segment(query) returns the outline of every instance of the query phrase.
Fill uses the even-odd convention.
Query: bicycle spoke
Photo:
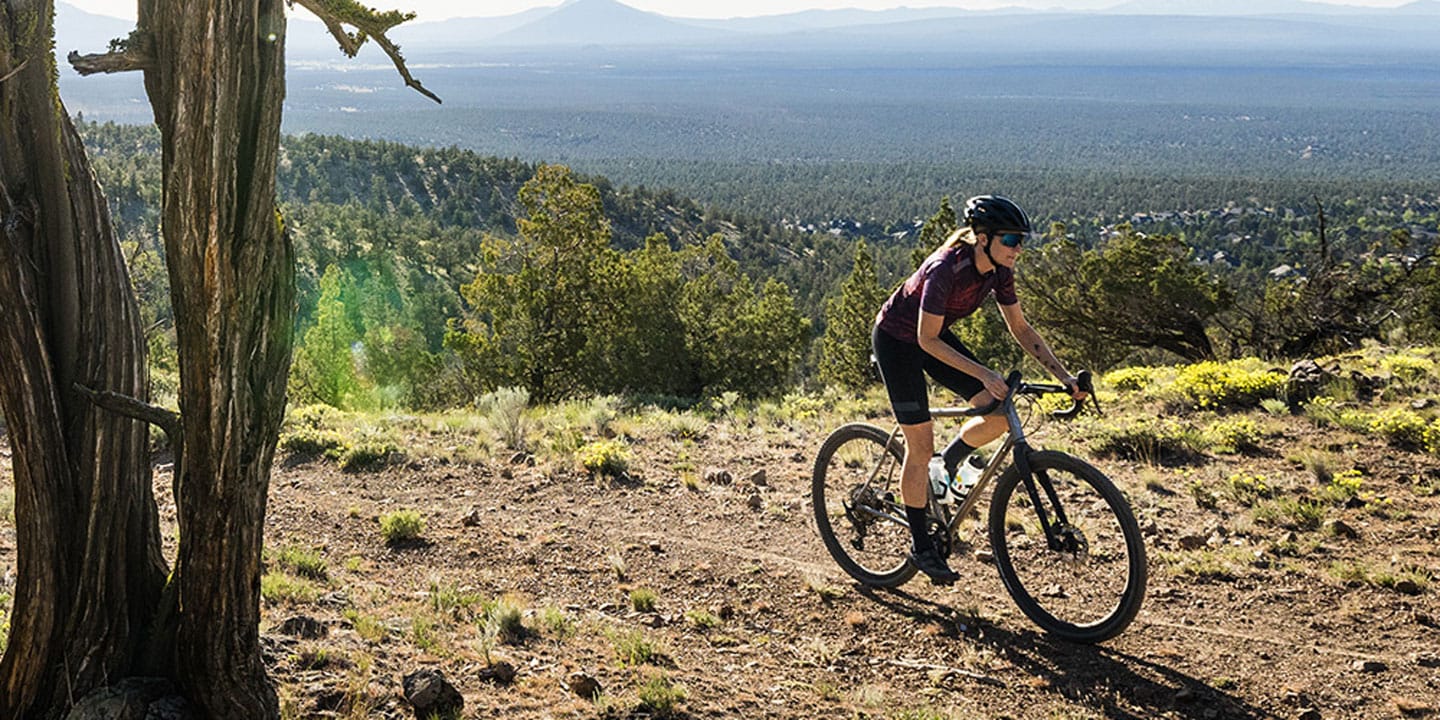
[[[909,529],[903,524],[904,511],[899,502],[901,453],[896,442],[887,448],[888,434],[872,426],[856,424],[843,427],[829,438],[817,458],[813,476],[812,495],[818,528],[830,552],[847,572],[861,582],[872,585],[893,586],[907,581],[915,572],[906,559],[910,543]]]

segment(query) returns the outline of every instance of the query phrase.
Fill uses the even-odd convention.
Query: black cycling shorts
[[[985,389],[982,381],[949,365],[927,353],[916,342],[907,342],[897,339],[877,326],[872,329],[872,348],[897,421],[903,425],[921,424],[930,420],[925,374],[929,374],[936,382],[959,395],[965,402]],[[948,329],[940,333],[939,338],[948,345],[972,360],[976,360],[975,355]]]

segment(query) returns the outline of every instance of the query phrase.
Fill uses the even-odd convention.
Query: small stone
[[[980,549],[975,551],[974,556],[976,560],[980,562],[989,563],[994,561],[994,552],[988,549]]]
[[[1418,584],[1412,580],[1408,579],[1403,579],[1395,583],[1394,588],[1396,592],[1407,595],[1419,595],[1421,590]]]
[[[663,552],[663,548],[662,544],[658,541],[651,541],[648,546],[650,551],[657,554]]]
[[[481,523],[481,516],[479,510],[475,508],[471,508],[468,513],[462,517],[462,525],[465,527],[478,527]]]
[[[1209,538],[1205,535],[1194,533],[1181,536],[1177,541],[1181,549],[1186,550],[1197,550],[1206,547]]]
[[[296,616],[287,619],[281,623],[277,630],[282,634],[303,639],[320,639],[325,637],[329,631],[321,621],[305,616]]]
[[[404,676],[402,683],[404,697],[413,707],[417,717],[456,714],[465,707],[463,697],[445,678],[441,670],[423,669]]]
[[[763,498],[758,492],[750,494],[750,495],[747,501],[747,506],[753,510],[758,510],[762,508],[764,503]]]
[[[1432,716],[1436,711],[1436,707],[1428,703],[1410,698],[1396,697],[1392,701],[1399,714],[1405,717],[1411,717],[1420,718]]]
[[[1352,665],[1356,670],[1367,673],[1378,673],[1388,671],[1388,666],[1385,662],[1377,660],[1357,660]]]
[[[1435,655],[1421,655],[1416,658],[1416,662],[1422,667],[1429,668],[1440,668],[1440,656]]]
[[[478,671],[480,680],[500,685],[512,685],[518,671],[511,663],[504,661],[498,661]]]
[[[1326,522],[1324,526],[1326,531],[1335,536],[1353,539],[1359,538],[1359,533],[1351,526],[1342,520],[1337,519],[1333,519]]]
[[[584,672],[576,671],[567,676],[565,684],[572,693],[584,699],[593,700],[604,690],[596,678]]]
[[[717,485],[728,485],[732,483],[733,479],[730,473],[726,470],[719,468],[709,468],[704,472],[703,479],[706,484]]]
[[[768,485],[766,470],[762,468],[751,473],[747,478],[747,482],[758,487],[764,487]]]
[[[1321,720],[1322,716],[1318,709],[1312,707],[1310,708],[1301,708],[1297,716],[1297,720]]]

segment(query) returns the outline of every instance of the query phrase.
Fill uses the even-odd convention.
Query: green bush
[[[1171,420],[1157,421],[1153,419],[1133,420],[1117,425],[1100,425],[1094,432],[1094,450],[1097,454],[1154,463],[1189,461],[1204,453],[1209,448],[1209,442],[1204,433]]]
[[[1392,408],[1373,415],[1367,428],[1371,433],[1383,436],[1392,445],[1407,450],[1424,450],[1427,445],[1427,424],[1425,419],[1413,411],[1406,408]]]
[[[1268,483],[1266,477],[1262,475],[1252,475],[1241,472],[1233,474],[1226,480],[1233,497],[1243,505],[1250,506],[1255,504],[1258,500],[1273,496],[1274,490]]]
[[[1429,453],[1440,455],[1440,418],[1435,418],[1426,428],[1424,434],[1424,442],[1425,448]]]
[[[349,447],[344,437],[337,432],[319,429],[312,426],[302,426],[295,431],[282,434],[279,441],[280,448],[292,454],[313,457],[324,457],[334,460],[338,460],[349,451]]]
[[[1138,366],[1118,369],[1105,374],[1102,379],[1103,383],[1122,391],[1139,391],[1145,389],[1155,379],[1156,368]]]
[[[577,451],[577,458],[589,473],[610,477],[619,477],[627,471],[629,466],[629,449],[624,443],[613,440],[601,440],[586,444]]]
[[[1263,399],[1279,397],[1284,390],[1287,374],[1263,367],[1255,358],[1225,362],[1205,361],[1181,368],[1172,388],[1200,409],[1241,408],[1257,407]]]
[[[362,472],[378,470],[399,460],[403,455],[397,446],[389,442],[383,441],[366,441],[350,447],[343,452],[339,459],[341,469],[346,472]]]
[[[395,544],[419,539],[423,534],[425,524],[418,512],[411,510],[401,510],[381,516],[381,533],[387,544]]]
[[[1210,425],[1206,433],[1217,450],[1223,452],[1238,452],[1255,450],[1259,447],[1263,434],[1258,424],[1249,418],[1235,418],[1220,420]]]
[[[686,692],[683,687],[675,685],[663,674],[658,674],[649,678],[639,689],[638,694],[640,705],[647,713],[657,718],[668,718],[673,716],[678,709],[678,705],[686,699]]]
[[[1397,380],[1403,385],[1411,387],[1420,387],[1436,375],[1436,364],[1429,359],[1408,354],[1398,354],[1384,358],[1382,362],[1383,367]]]

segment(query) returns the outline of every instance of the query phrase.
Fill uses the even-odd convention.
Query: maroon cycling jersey
[[[1018,301],[1015,293],[1013,270],[997,264],[992,272],[982,275],[974,264],[975,246],[961,242],[952,247],[942,246],[926,258],[918,270],[903,283],[885,302],[876,317],[877,326],[898,340],[916,342],[920,310],[945,317],[943,327],[947,328],[957,320],[970,315],[992,294],[1000,305],[1011,305]]]

